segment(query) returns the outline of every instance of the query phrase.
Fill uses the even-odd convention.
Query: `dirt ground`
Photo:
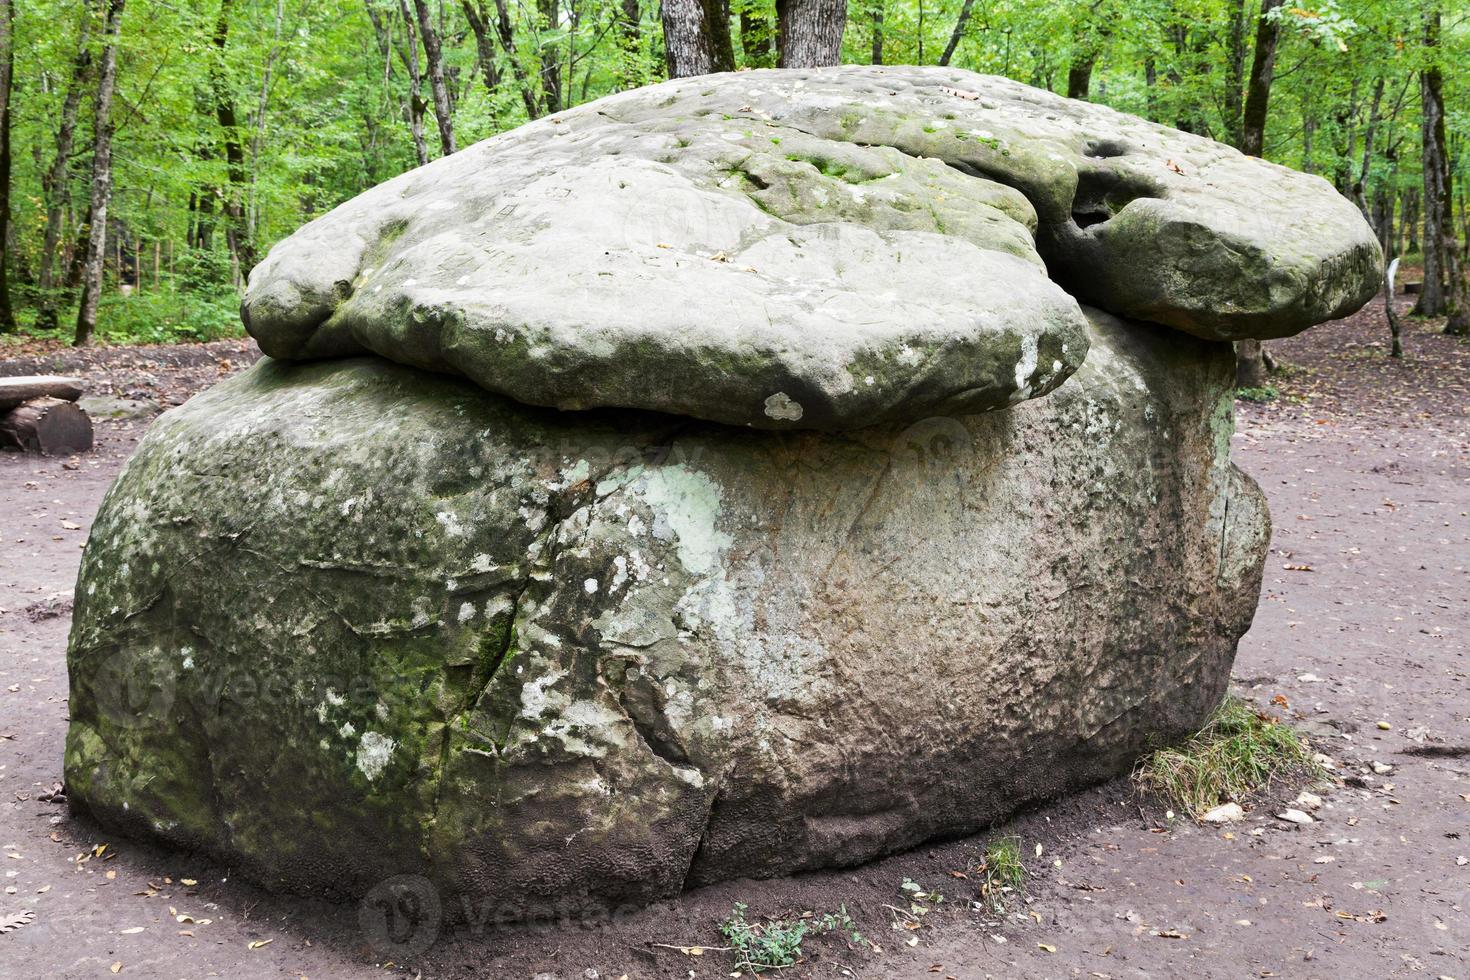
[[[940,843],[862,867],[779,880],[730,882],[602,921],[562,921],[499,929],[476,923],[446,931],[405,966],[386,961],[371,917],[321,898],[268,896],[208,860],[119,839],[72,815],[56,797],[67,712],[65,649],[73,581],[88,526],[106,486],[135,446],[148,420],[100,421],[97,450],[71,460],[0,455],[0,894],[0,926],[29,909],[31,920],[0,936],[0,977],[463,977],[573,980],[726,977],[735,970],[716,927],[736,902],[749,903],[751,918],[849,910],[867,942],[808,941],[805,961],[780,977],[946,978],[1015,977],[1449,977],[1470,980],[1470,343],[1434,334],[1434,324],[1409,322],[1408,359],[1389,360],[1380,306],[1272,347],[1287,366],[1274,402],[1240,404],[1236,454],[1269,495],[1276,528],[1258,613],[1236,662],[1237,692],[1303,726],[1339,768],[1313,824],[1298,826],[1275,818],[1300,786],[1278,786],[1232,828],[1199,827],[1135,797],[1125,779],[1024,814],[993,833],[1019,836],[1032,877],[1028,901],[1000,920],[972,907],[976,858],[989,836]],[[172,405],[254,358],[247,341],[190,347],[118,349],[75,355],[46,348],[10,349],[0,374],[77,370],[96,391]],[[945,896],[913,929],[904,927],[904,879]]]

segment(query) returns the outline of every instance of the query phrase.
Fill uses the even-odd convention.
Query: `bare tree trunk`
[[[461,0],[461,5],[467,21],[475,40],[477,57],[487,93],[494,95],[499,83],[499,78],[495,63],[495,54],[493,40],[490,34],[490,27],[488,14],[477,0]]]
[[[409,123],[417,160],[420,166],[426,165],[430,158],[424,137],[423,120],[425,105],[422,95],[422,77],[418,55],[418,44],[414,19],[408,8],[407,0],[399,0],[399,13],[405,29],[406,41],[404,48],[400,50],[400,56],[408,71],[410,80]]]
[[[1262,343],[1256,339],[1247,339],[1235,342],[1235,348],[1237,360],[1236,381],[1238,387],[1247,388],[1258,388],[1264,386],[1268,375]]]
[[[1067,97],[1073,99],[1087,99],[1090,91],[1090,81],[1097,57],[1095,53],[1089,53],[1080,60],[1072,63],[1068,68]]]
[[[1423,191],[1423,284],[1413,312],[1418,315],[1437,316],[1446,313],[1444,237],[1448,196],[1445,149],[1444,111],[1442,74],[1438,63],[1441,27],[1441,12],[1436,5],[1426,15],[1424,27],[1424,44],[1429,64],[1420,72]]]
[[[1263,151],[1265,129],[1268,113],[1270,96],[1281,29],[1279,23],[1267,16],[1282,4],[1284,0],[1262,0],[1260,14],[1257,20],[1256,42],[1244,102],[1239,148],[1244,154],[1260,157]],[[1304,140],[1309,141],[1311,137],[1304,132]]]
[[[74,346],[85,346],[92,342],[101,287],[106,244],[107,213],[112,189],[111,145],[112,131],[111,108],[116,82],[117,43],[125,0],[109,0],[105,18],[94,115],[94,141],[87,253],[83,269],[82,296],[77,319]]]
[[[555,114],[563,108],[561,64],[554,52],[543,50],[540,54],[540,71],[543,105],[547,114]],[[559,0],[538,0],[539,31],[555,30],[559,25]],[[728,44],[728,24],[726,36]]]
[[[846,0],[776,0],[778,23],[778,66],[785,68],[805,68],[831,66],[839,63],[842,37],[845,28],[847,4]]]
[[[90,77],[92,59],[89,38],[93,12],[90,5],[83,8],[78,31],[78,40],[68,87],[61,109],[56,140],[56,154],[42,181],[46,218],[38,279],[40,295],[37,325],[53,329],[57,323],[55,275],[57,252],[61,239],[64,214],[70,198],[69,167],[82,95]]]
[[[666,67],[670,78],[693,76],[734,70],[733,42],[730,35],[728,5],[726,0],[663,0],[661,13],[664,29]]]
[[[427,3],[423,0],[414,0],[423,45],[428,65],[431,94],[433,99],[436,121],[439,134],[442,155],[446,156],[457,152],[452,123],[452,109],[445,80],[442,52],[439,36],[433,25]]]
[[[1351,198],[1370,222],[1374,218],[1367,198],[1366,187],[1373,156],[1376,132],[1381,117],[1380,110],[1385,84],[1384,80],[1380,75],[1375,81],[1374,89],[1369,116],[1365,130],[1362,160],[1360,169],[1353,183]]]
[[[884,0],[874,0],[872,12],[872,31],[871,64],[881,66],[884,62]]]
[[[244,203],[244,195],[247,182],[245,155],[236,108],[225,69],[224,59],[228,43],[232,0],[222,0],[213,38],[214,56],[210,73],[217,121],[222,131],[228,185],[223,204],[226,220],[226,236],[233,263],[237,270],[237,285],[255,264],[254,249],[249,238]]]
[[[11,262],[11,140],[12,118],[11,106],[14,75],[14,0],[0,0],[0,333],[13,332],[16,328],[9,290],[9,269]]]
[[[974,0],[964,0],[953,30],[945,49],[938,62],[939,66],[948,66],[964,34],[971,12]]]
[[[1222,111],[1229,141],[1239,149],[1243,139],[1243,90],[1245,83],[1245,45],[1247,0],[1234,0],[1230,6],[1227,45],[1226,81]]]

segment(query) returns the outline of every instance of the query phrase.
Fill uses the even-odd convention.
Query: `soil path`
[[[1281,787],[1232,829],[1195,827],[1135,800],[1125,779],[1026,814],[996,832],[1020,836],[1033,877],[1028,902],[999,921],[970,907],[974,882],[955,876],[973,868],[985,837],[940,844],[855,869],[770,882],[734,881],[605,921],[494,928],[488,910],[470,910],[477,922],[442,935],[407,967],[387,962],[352,905],[263,894],[207,860],[113,838],[46,798],[60,776],[67,706],[64,652],[80,546],[103,492],[140,437],[147,419],[100,421],[97,451],[72,460],[0,456],[0,918],[32,909],[33,921],[0,937],[0,977],[367,977],[388,975],[505,978],[727,977],[734,970],[729,953],[668,948],[722,943],[715,924],[744,901],[752,918],[847,909],[880,952],[829,937],[806,943],[807,960],[778,976],[894,978],[1067,977],[1449,977],[1470,980],[1470,392],[1470,346],[1411,323],[1406,362],[1387,359],[1381,310],[1373,310],[1273,346],[1289,367],[1275,402],[1241,405],[1236,459],[1263,484],[1276,525],[1259,612],[1235,665],[1238,693],[1291,716],[1340,767],[1315,823],[1299,827],[1274,818],[1299,787]],[[85,373],[95,390],[171,404],[254,358],[247,343],[92,352],[77,362],[45,349],[0,363],[0,374],[60,368]],[[905,878],[946,896],[914,929],[894,927]]]

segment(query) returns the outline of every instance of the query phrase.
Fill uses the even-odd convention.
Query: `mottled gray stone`
[[[444,909],[478,908],[504,919],[650,901],[692,884],[857,862],[938,836],[974,831],[1030,802],[1119,773],[1146,747],[1193,731],[1224,693],[1236,642],[1252,620],[1269,529],[1261,493],[1229,460],[1233,360],[1229,346],[1091,313],[1091,354],[1065,386],[1010,410],[835,433],[750,431],[645,412],[560,413],[521,405],[463,382],[369,357],[303,365],[268,359],[159,418],[108,494],[94,523],[76,594],[66,766],[68,796],[108,826],[215,853],[270,886],[361,894],[392,874],[424,874],[442,892]]]
[[[524,403],[562,408],[631,407],[758,427],[836,429],[1001,408],[1050,391],[1080,364],[1086,348],[1075,296],[1104,308],[1215,339],[1284,336],[1355,308],[1376,291],[1382,255],[1359,212],[1322,180],[1242,155],[1218,143],[1005,80],[947,68],[854,68],[759,71],[678,80],[609,97],[511,131],[389,181],[332,211],[279,244],[252,274],[243,309],[250,330],[272,357],[307,358],[374,351],[398,362],[461,375]]]

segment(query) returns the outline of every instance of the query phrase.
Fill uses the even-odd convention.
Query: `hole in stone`
[[[1079,228],[1089,228],[1108,221],[1132,201],[1144,197],[1155,196],[1147,183],[1134,176],[1105,167],[1079,171],[1077,188],[1071,209],[1072,219]]]
[[[1088,157],[1103,159],[1123,156],[1129,152],[1128,147],[1120,142],[1108,140],[1093,140],[1086,143],[1083,150],[1084,155]]]

